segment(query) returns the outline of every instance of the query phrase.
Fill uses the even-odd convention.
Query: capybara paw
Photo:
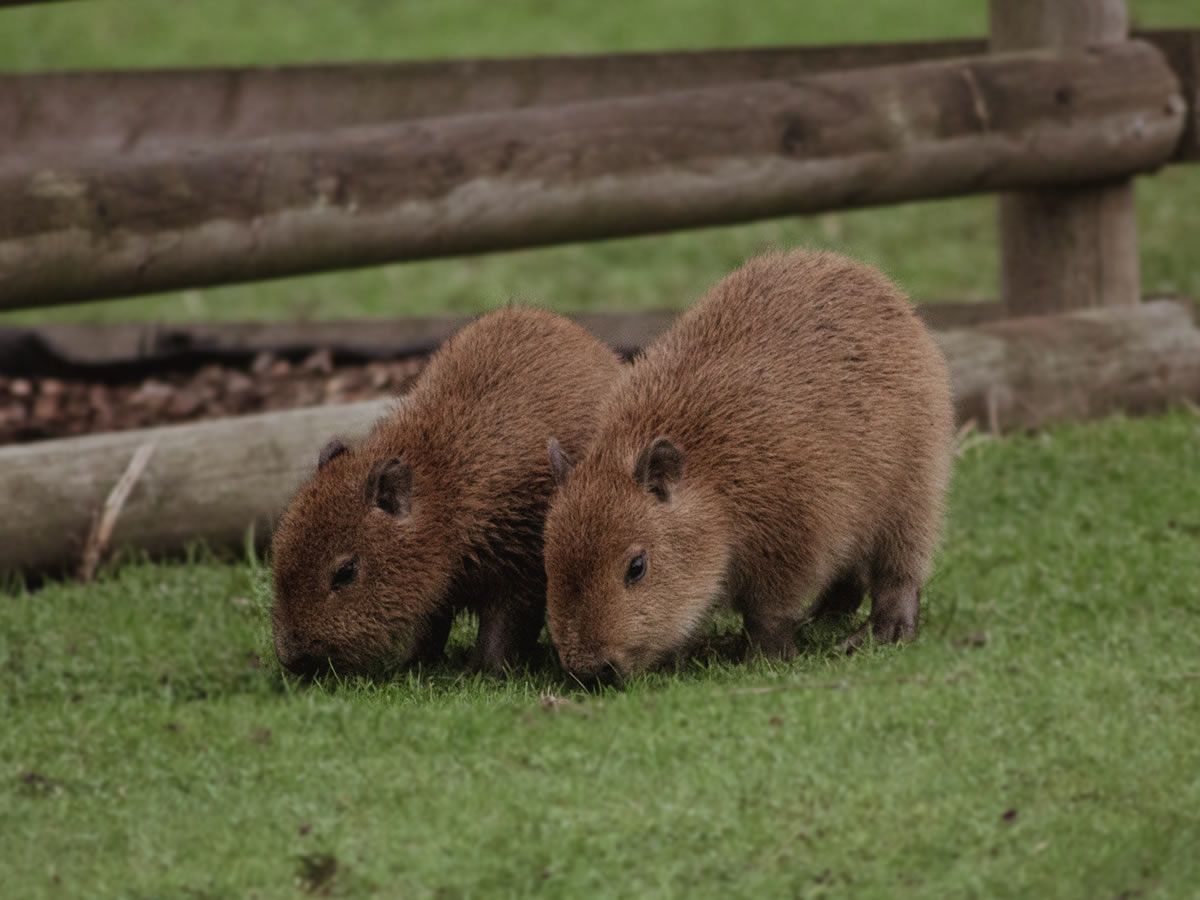
[[[505,675],[509,667],[503,654],[473,652],[468,659],[467,667],[470,672],[478,674],[486,674],[500,677]]]
[[[760,656],[769,660],[788,661],[794,658],[798,653],[793,626],[778,628],[749,630],[746,651],[747,660]]]
[[[913,640],[917,634],[917,623],[915,618],[910,616],[877,614],[873,613],[870,618],[841,644],[841,650],[849,655],[862,647],[870,638],[877,644],[901,643]]]

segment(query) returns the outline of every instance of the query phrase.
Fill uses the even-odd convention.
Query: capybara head
[[[564,667],[581,681],[611,681],[658,664],[685,645],[720,593],[729,555],[727,528],[714,492],[689,476],[685,451],[668,437],[658,437],[630,454],[599,445],[577,466],[573,466],[554,440],[549,445],[550,465],[560,489],[552,502],[545,528],[545,561],[548,580],[547,609],[550,634]]]
[[[442,518],[428,498],[420,476],[402,456],[354,451],[335,439],[321,451],[315,476],[300,490],[279,524],[272,545],[274,596],[272,616],[275,647],[280,663],[292,673],[310,676],[331,669],[343,673],[381,673],[407,662],[429,625],[428,617],[445,587],[448,566],[441,557],[439,536]]]

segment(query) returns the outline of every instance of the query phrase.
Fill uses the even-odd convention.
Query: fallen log
[[[5,515],[0,518],[0,571],[60,572],[76,570],[92,524],[141,447],[155,447],[112,528],[111,545],[140,547],[155,555],[174,552],[190,541],[203,540],[215,547],[240,544],[252,525],[260,541],[300,480],[314,468],[318,449],[333,433],[353,438],[388,407],[384,402],[318,408],[0,448],[0,496],[5,497]],[[937,334],[950,366],[959,419],[994,429],[1034,428],[1055,421],[1095,417],[1118,411],[1149,412],[1181,399],[1200,400],[1200,334],[1191,305],[1156,300],[1131,308],[1094,310],[1000,322]]]
[[[973,420],[981,427],[993,431],[1037,428],[1053,422],[1094,418],[1121,411],[1139,413],[1162,410],[1174,399],[1200,400],[1200,331],[1195,324],[1195,307],[1189,303],[1154,301],[1130,307],[1089,309],[1063,314],[1000,320],[973,328],[942,332],[937,337],[950,366],[959,421]]]
[[[145,447],[155,448],[111,528],[109,542],[112,547],[135,547],[157,556],[174,553],[194,541],[204,541],[217,548],[239,545],[252,528],[259,537],[269,534],[273,518],[308,471],[315,469],[318,449],[334,434],[360,434],[389,407],[390,400],[242,417],[203,423],[114,433],[0,448],[0,496],[4,496],[4,521],[0,523],[0,570],[58,574],[79,568],[90,530],[131,461]]]
[[[1152,169],[1170,159],[1184,129],[1186,109],[1176,77],[1156,48],[1130,42],[1061,54],[1043,51],[848,71],[784,81],[763,81],[662,94],[281,137],[131,157],[83,156],[77,163],[30,170],[0,166],[0,309],[60,303],[378,263],[594,239],[976,192],[1083,183]]]

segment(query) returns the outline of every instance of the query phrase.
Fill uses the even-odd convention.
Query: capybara
[[[947,369],[940,351],[902,293],[878,271],[833,253],[795,251],[756,258],[722,280],[622,374],[605,401],[595,439],[578,463],[564,441],[549,442],[550,467],[559,486],[545,528],[549,630],[561,661],[578,679],[609,680],[653,666],[684,650],[713,606],[726,602],[741,612],[750,646],[773,658],[794,655],[796,627],[815,611],[850,614],[870,591],[871,617],[845,644],[853,650],[870,634],[881,643],[910,639],[917,632],[920,596],[937,542],[953,453],[953,411]]]
[[[274,603],[272,613],[275,648],[281,664],[295,674],[314,675],[330,668],[340,673],[385,674],[411,662],[440,660],[455,613],[468,608],[479,614],[479,630],[471,661],[478,669],[497,670],[523,659],[535,645],[544,620],[545,580],[542,552],[543,517],[554,486],[544,453],[550,435],[557,436],[567,453],[582,453],[598,422],[599,404],[614,384],[622,364],[616,354],[571,321],[546,311],[512,306],[484,316],[462,329],[433,356],[409,394],[354,447],[333,439],[320,453],[316,473],[300,489],[283,516],[273,540]]]

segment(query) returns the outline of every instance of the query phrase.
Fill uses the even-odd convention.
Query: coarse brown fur
[[[572,469],[550,453],[562,485],[547,516],[546,549],[549,630],[564,666],[582,678],[624,674],[655,665],[685,647],[714,604],[727,601],[742,612],[751,645],[772,657],[795,654],[794,629],[815,609],[846,614],[857,610],[868,587],[873,600],[870,620],[846,645],[853,649],[870,633],[883,642],[911,638],[917,629],[919,597],[939,535],[953,446],[953,411],[946,367],[940,351],[902,293],[876,270],[831,253],[797,251],[756,258],[721,281],[623,374],[604,405],[601,424],[587,455]]]
[[[411,661],[440,659],[454,614],[465,607],[478,612],[480,624],[473,662],[493,671],[517,660],[535,644],[544,619],[545,578],[542,557],[542,525],[554,482],[544,460],[547,439],[555,434],[570,454],[582,454],[598,420],[599,405],[621,370],[619,357],[577,325],[546,311],[513,307],[492,313],[465,327],[433,357],[411,392],[353,449],[334,440],[321,452],[317,472],[299,491],[281,521],[273,541],[274,604],[272,614],[276,653],[285,668],[308,675],[332,666],[338,672],[384,673]]]

